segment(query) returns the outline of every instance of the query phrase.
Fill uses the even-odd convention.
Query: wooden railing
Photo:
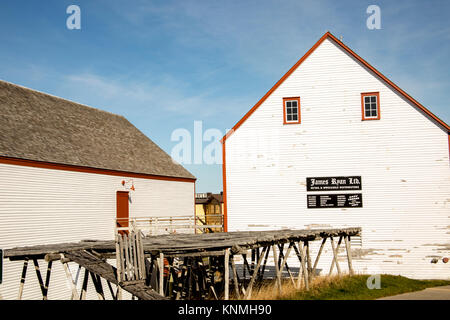
[[[213,215],[208,215],[200,217],[196,216],[171,216],[149,217],[141,217],[119,218],[115,219],[115,233],[122,233],[126,231],[139,230],[146,236],[153,235],[181,233],[194,233],[217,232],[223,232],[223,215],[217,214]]]

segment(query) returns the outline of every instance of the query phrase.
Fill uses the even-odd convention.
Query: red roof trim
[[[41,168],[58,170],[80,172],[87,173],[100,174],[124,177],[128,177],[157,180],[174,181],[195,183],[196,179],[190,178],[168,176],[154,175],[155,174],[138,173],[123,171],[116,170],[87,167],[82,166],[39,161],[26,159],[22,159],[4,156],[0,156],[0,164],[6,164],[22,166]]]
[[[271,95],[299,66],[303,61],[307,59],[312,52],[327,38],[331,39],[348,53],[355,58],[389,85],[399,92],[402,95],[421,110],[428,116],[434,120],[450,133],[450,126],[440,119],[408,94],[396,85],[354,52],[329,32],[326,32],[302,58],[270,89],[234,126],[222,139],[221,142],[224,143],[227,138],[236,130],[240,127],[247,118]]]

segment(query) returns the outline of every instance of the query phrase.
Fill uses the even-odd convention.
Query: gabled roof
[[[349,48],[342,42],[329,32],[326,32],[314,45],[311,49],[309,49],[303,57],[275,84],[234,126],[221,140],[223,144],[229,136],[243,124],[249,116],[274,92],[315,50],[324,40],[329,39],[333,41],[375,74],[386,83],[410,102],[421,110],[426,115],[450,134],[450,126],[440,119],[430,111],[404,91],[387,78]]]
[[[37,161],[56,164],[77,166],[118,171],[124,172],[195,180],[195,177],[182,166],[174,162],[170,156],[122,116],[96,109],[0,80],[0,157],[4,157]]]

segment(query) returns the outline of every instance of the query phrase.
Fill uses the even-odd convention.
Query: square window
[[[372,93],[361,93],[362,111],[362,120],[379,120],[380,118],[380,113],[379,94],[378,92],[374,92]]]
[[[294,98],[283,98],[283,105],[284,111],[283,109],[284,119],[284,124],[299,124],[300,122],[300,100],[299,96]]]

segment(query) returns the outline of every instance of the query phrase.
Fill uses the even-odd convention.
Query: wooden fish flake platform
[[[341,228],[336,229],[283,230],[195,234],[175,234],[143,237],[139,231],[117,235],[115,240],[105,241],[87,240],[75,243],[64,243],[13,248],[5,251],[4,256],[12,261],[23,260],[24,264],[19,291],[19,299],[22,295],[28,261],[32,260],[35,266],[44,300],[46,299],[50,278],[49,271],[44,282],[39,272],[39,259],[43,259],[48,263],[51,271],[51,263],[58,260],[66,267],[69,262],[77,263],[81,267],[85,268],[85,276],[81,292],[79,294],[70,272],[66,272],[72,284],[72,299],[84,299],[89,275],[100,299],[105,299],[100,278],[106,280],[113,299],[121,299],[121,290],[129,291],[134,297],[147,300],[160,299],[203,299],[218,298],[229,299],[230,277],[234,281],[230,284],[234,289],[234,298],[250,298],[253,285],[263,279],[268,258],[271,251],[276,273],[276,287],[281,291],[281,275],[285,268],[293,284],[299,287],[303,284],[308,290],[309,283],[314,275],[323,248],[328,239],[331,245],[333,256],[330,274],[335,266],[341,274],[337,256],[341,242],[345,243],[350,273],[353,272],[351,256],[350,241],[351,236],[360,236],[361,228]],[[293,249],[301,265],[296,278],[289,268],[286,261]],[[310,241],[322,241],[315,260],[310,259]],[[243,266],[240,276],[236,267],[235,256],[242,256]],[[107,259],[116,259],[117,268],[107,262]],[[247,259],[247,255],[251,256],[251,263]]]

